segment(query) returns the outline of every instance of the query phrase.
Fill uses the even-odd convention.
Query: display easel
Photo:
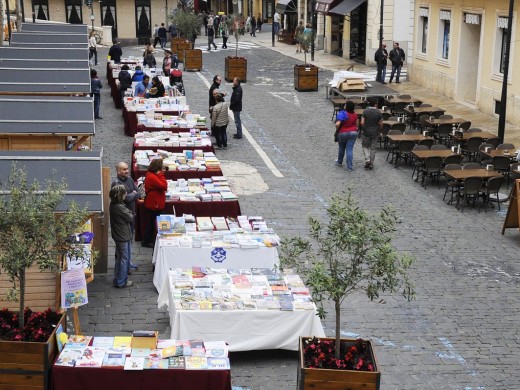
[[[71,308],[72,312],[73,323],[75,332],[75,335],[82,335],[80,321],[79,319],[78,306],[75,306]]]
[[[520,195],[520,179],[516,179],[513,185],[512,191],[511,192],[509,205],[502,231],[502,235],[504,235],[505,229],[510,228],[520,228],[520,203],[518,198]]]

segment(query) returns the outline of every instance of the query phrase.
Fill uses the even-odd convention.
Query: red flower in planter
[[[48,340],[60,318],[61,314],[51,309],[50,308],[43,312],[33,312],[28,308],[24,309],[25,326],[23,330],[18,329],[18,314],[12,312],[7,309],[0,310],[0,340],[23,341],[31,341],[44,342]]]
[[[344,356],[343,360],[334,358],[335,348],[335,340],[322,340],[314,338],[305,341],[303,354],[304,356],[304,367],[309,368],[342,369],[348,370],[369,371],[374,371],[375,367],[372,361],[372,356],[367,342],[359,338],[355,345],[348,346],[346,342],[342,342],[341,349],[341,356]]]

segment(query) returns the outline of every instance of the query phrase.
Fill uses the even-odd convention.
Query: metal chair
[[[434,139],[429,138],[427,139],[419,140],[418,145],[423,145],[428,147],[428,149],[432,148],[432,147],[434,144]]]
[[[421,134],[419,130],[411,129],[407,130],[405,130],[404,134],[411,135],[417,135]]]
[[[491,144],[487,143],[487,140],[486,142],[481,144],[479,147],[479,155],[477,161],[482,165],[492,164],[492,159],[488,156],[484,154],[484,151],[486,147],[491,149],[489,150],[493,150],[496,148]]]
[[[480,169],[481,167],[482,166],[478,163],[474,162],[470,162],[462,165],[462,169]]]
[[[515,148],[514,144],[508,143],[504,143],[499,145],[495,148],[498,150],[514,150]]]
[[[477,158],[479,154],[479,149],[480,145],[484,142],[482,137],[475,136],[477,137],[470,137],[467,141],[465,147],[462,148],[462,152],[468,159],[468,161],[476,161]]]
[[[446,166],[454,164],[459,165],[461,164],[464,157],[461,155],[449,155],[451,156],[447,156],[444,160],[444,165]]]
[[[488,138],[485,142],[487,143],[485,144],[489,144],[494,148],[492,149],[496,149],[500,143],[500,138],[496,137],[492,137],[494,138]]]
[[[463,181],[463,186],[459,190],[456,207],[458,210],[460,199],[463,199],[462,207],[461,212],[463,212],[466,203],[472,200],[473,202],[473,208],[478,199],[482,186],[483,181],[482,177],[476,176],[472,176],[467,178]],[[477,201],[478,210],[480,214],[480,206]]]
[[[497,156],[493,157],[492,162],[494,169],[502,174],[507,180],[507,187],[509,187],[510,169],[511,162],[509,157],[505,156]]]
[[[402,94],[397,96],[399,97],[397,98],[404,99],[411,99],[411,95],[407,94]]]
[[[426,189],[426,184],[425,180],[428,176],[432,181],[436,180],[439,188],[439,180],[441,173],[441,169],[443,161],[443,158],[439,156],[431,156],[426,158],[424,162],[424,166],[418,175],[422,175],[421,184]]]
[[[500,201],[499,192],[502,186],[504,178],[502,175],[498,177],[494,177],[489,179],[485,188],[481,192],[485,201],[484,206],[485,204],[485,210],[487,213],[487,206],[489,205],[493,206],[492,203],[492,199],[490,195],[494,195],[498,206],[498,210],[500,211]]]
[[[444,111],[432,111],[430,114],[430,116],[433,116],[438,119],[440,116],[444,114]]]
[[[381,133],[378,138],[379,146],[381,148],[382,148],[386,149],[388,146],[388,141],[387,134],[389,133],[390,129],[391,128],[389,124],[383,123],[383,127]]]
[[[404,132],[406,129],[406,124],[404,123],[396,123],[391,126],[391,130],[398,130],[402,132]]]
[[[444,115],[440,115],[439,118],[440,119],[453,119],[453,116],[448,114],[442,114]]]
[[[394,164],[395,168],[398,168],[398,164],[401,159],[406,163],[411,162],[412,151],[415,146],[415,142],[408,140],[403,140],[398,142],[396,150],[393,159]]]
[[[471,127],[471,123],[470,121],[466,121],[461,123],[460,123],[458,127],[458,130],[462,131],[466,131]]]
[[[438,126],[436,135],[435,135],[438,142],[447,145],[450,143],[451,138],[452,126],[449,124],[442,124]]]
[[[405,110],[409,103],[403,102],[396,102],[394,107],[393,110],[394,115],[404,117],[406,113]]]
[[[397,146],[397,142],[392,141],[387,138],[388,143],[387,141],[388,153],[386,159],[387,162],[390,156],[391,158],[390,162],[393,162],[394,157]],[[387,135],[402,135],[403,132],[399,130],[396,130],[390,129]]]
[[[446,185],[445,194],[444,192],[443,201],[444,201],[449,190],[451,191],[451,195],[448,204],[451,204],[455,198],[455,194],[458,193],[459,190],[461,186],[461,182],[458,180],[447,180]],[[444,168],[445,171],[454,170],[462,170],[462,166],[459,164],[446,164]],[[446,176],[445,173],[444,176]]]
[[[482,129],[478,128],[469,128],[469,129],[465,131],[468,133],[478,133],[482,132]]]
[[[412,162],[413,166],[412,177],[412,181],[414,177],[416,172],[417,172],[417,177],[415,181],[418,181],[420,169],[424,166],[424,162],[415,158],[414,157]],[[425,150],[429,150],[429,146],[418,144],[420,145],[416,145],[413,149],[413,151]],[[413,153],[412,156],[413,157]]]
[[[425,103],[421,103],[420,106],[421,107],[433,107],[432,104]]]

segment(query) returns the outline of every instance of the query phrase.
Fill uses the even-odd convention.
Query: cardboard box
[[[366,87],[364,81],[361,79],[348,79],[341,83],[340,88],[341,91],[365,91]]]
[[[156,349],[158,336],[158,332],[156,331],[155,331],[154,336],[150,337],[151,336],[139,337],[134,336],[132,337],[131,346],[133,348],[145,348]]]

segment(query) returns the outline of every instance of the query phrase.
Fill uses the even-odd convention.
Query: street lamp
[[[308,4],[308,8],[311,16],[312,34],[311,45],[311,61],[314,61],[315,43],[315,39],[317,27],[316,12],[316,0],[310,0]]]

